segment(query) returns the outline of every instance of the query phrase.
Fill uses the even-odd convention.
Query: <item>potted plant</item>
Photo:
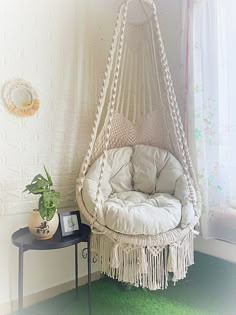
[[[29,224],[29,228],[32,234],[36,236],[37,239],[48,239],[52,238],[56,231],[58,227],[59,221],[57,212],[57,208],[59,201],[60,197],[60,193],[52,189],[53,185],[52,179],[44,165],[44,169],[46,174],[46,178],[40,174],[35,176],[30,184],[26,186],[25,192],[26,190],[30,194],[40,195],[38,205],[38,209],[34,209],[30,217]]]

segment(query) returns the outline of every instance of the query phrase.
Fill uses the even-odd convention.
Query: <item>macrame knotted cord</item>
[[[193,263],[193,238],[195,233],[194,228],[199,219],[201,210],[201,199],[187,144],[167,59],[160,30],[155,2],[151,0],[139,0],[144,8],[144,3],[150,7],[151,15],[144,9],[146,20],[142,25],[128,24],[127,18],[129,3],[136,0],[125,0],[119,10],[101,92],[88,151],[85,157],[77,184],[77,198],[81,212],[90,223],[93,234],[92,241],[101,261],[101,271],[118,280],[131,283],[136,286],[146,287],[152,290],[168,288],[168,270],[174,272],[173,281],[175,282],[185,277],[189,266]],[[189,199],[192,203],[195,211],[195,216],[192,222],[184,229],[178,227],[172,230],[156,235],[127,235],[118,233],[101,224],[98,219],[98,212],[103,210],[104,198],[102,192],[107,159],[107,153],[109,149],[135,145],[140,143],[159,147],[168,150],[177,157],[184,169],[190,193]],[[97,186],[94,210],[91,214],[86,208],[82,195],[83,183],[90,165],[101,155],[100,171]],[[98,130],[105,115],[105,122],[99,134]]]
[[[196,199],[195,191],[199,191],[195,173],[193,169],[188,147],[181,118],[180,115],[176,97],[170,71],[169,69],[167,57],[165,51],[158,20],[156,7],[154,2],[152,2],[154,16],[156,27],[156,31],[160,47],[161,57],[161,61],[164,79],[166,86],[167,94],[169,102],[168,103],[170,107],[170,111],[172,119],[174,126],[175,133],[179,148],[179,152],[181,153],[182,157],[181,162],[186,174],[190,193],[191,200],[192,200],[195,211],[201,211],[198,209],[199,205]],[[192,185],[194,185],[194,190]]]
[[[107,66],[106,64],[105,74],[99,99],[99,106],[98,104],[92,131],[91,138],[86,156],[85,157],[81,168],[81,172],[79,178],[77,182],[77,189],[78,187],[77,193],[81,193],[80,192],[83,186],[83,182],[85,178],[86,173],[88,169],[91,158],[93,152],[94,146],[97,136],[98,129],[101,118],[102,112],[104,107],[106,96],[107,91],[112,70],[112,65],[114,60],[115,52],[117,45],[119,35],[119,31],[121,23],[122,13],[122,8],[121,6],[117,19],[114,33],[113,35],[111,47],[109,52],[108,61]]]
[[[119,76],[120,65],[122,52],[124,37],[124,33],[127,15],[128,7],[128,1],[126,1],[126,6],[125,4],[124,10],[121,29],[120,42],[118,48],[118,55],[117,62],[113,79],[112,83],[111,94],[108,106],[108,121],[106,131],[106,135],[105,150],[103,153],[101,163],[101,168],[100,173],[97,190],[95,202],[94,221],[95,222],[97,218],[97,211],[101,204],[101,193],[102,181],[105,168],[105,164],[107,155],[107,151],[110,137],[111,127],[114,109],[116,97],[118,80]]]

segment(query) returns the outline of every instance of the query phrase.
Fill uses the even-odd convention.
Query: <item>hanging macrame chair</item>
[[[201,201],[196,179],[192,165],[174,90],[158,21],[156,6],[153,0],[127,0],[120,6],[107,65],[88,151],[85,157],[77,183],[77,200],[82,213],[91,226],[92,234],[92,248],[98,256],[102,272],[120,281],[154,290],[167,288],[171,272],[173,282],[185,278],[188,268],[193,262],[193,244],[194,228],[199,220],[201,209]],[[139,17],[141,22],[137,23]]]

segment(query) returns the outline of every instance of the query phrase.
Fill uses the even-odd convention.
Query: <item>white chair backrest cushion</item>
[[[134,152],[132,158],[133,169],[134,173],[133,176],[134,190],[144,192],[150,194],[159,193],[163,193],[174,194],[177,180],[184,172],[182,166],[176,158],[172,154],[165,150],[154,147],[143,145],[134,145]]]

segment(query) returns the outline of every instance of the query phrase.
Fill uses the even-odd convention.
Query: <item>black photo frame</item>
[[[66,236],[77,234],[80,232],[81,221],[80,212],[78,211],[66,211],[68,212],[63,212],[59,213],[60,222],[61,232],[63,237]]]

